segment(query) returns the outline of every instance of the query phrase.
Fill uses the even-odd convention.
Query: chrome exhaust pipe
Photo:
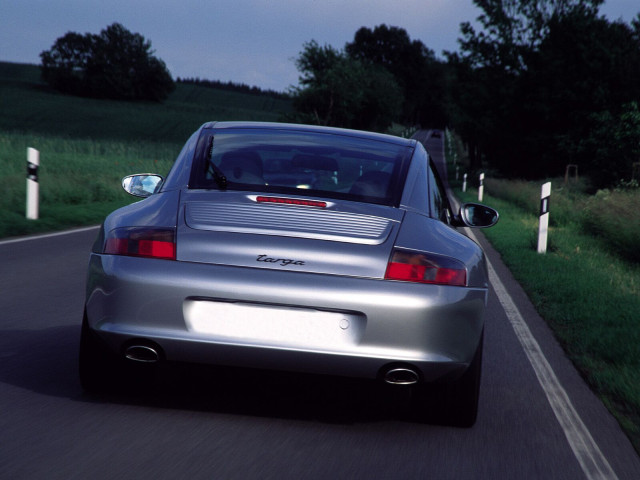
[[[411,385],[417,383],[419,379],[417,372],[411,369],[402,367],[400,368],[395,368],[388,370],[384,376],[384,381],[389,384],[396,385]]]
[[[138,362],[149,363],[154,363],[160,361],[160,356],[157,351],[157,350],[149,346],[143,345],[132,345],[127,348],[125,352],[125,357],[130,360]]]

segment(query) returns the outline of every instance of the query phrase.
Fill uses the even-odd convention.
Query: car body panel
[[[161,346],[168,360],[234,365],[238,356],[248,355],[256,360],[253,364],[246,358],[242,365],[263,368],[266,357],[280,369],[302,371],[310,368],[313,372],[376,378],[381,368],[393,362],[406,362],[419,367],[424,379],[431,380],[463,371],[476,348],[482,329],[482,312],[486,299],[486,290],[399,282],[341,276],[158,260],[93,254],[90,262],[89,295],[86,305],[90,326],[107,337],[115,351],[135,338],[150,339]],[[217,333],[214,324],[208,332],[191,329],[198,315],[213,315],[218,302],[247,305],[257,308],[329,312],[339,315],[331,319],[334,331],[344,330],[340,320],[348,320],[348,329],[356,330],[349,342],[329,343],[321,348],[314,339],[308,345],[296,334],[286,342],[268,343],[272,340],[248,329],[243,337],[231,338],[223,325]],[[335,356],[344,357],[344,364],[337,370],[324,362]],[[294,330],[305,329],[291,317],[288,327]],[[197,312],[193,303],[211,303]],[[233,352],[235,345],[243,351],[256,350],[252,354]],[[288,328],[281,322],[278,328]]]
[[[488,284],[484,256],[480,247],[437,217],[429,201],[436,186],[429,178],[430,160],[423,147],[417,141],[372,133],[296,125],[214,122],[203,125],[187,142],[157,194],[111,213],[105,220],[89,261],[85,309],[87,327],[119,355],[134,342],[151,342],[165,360],[377,378],[386,367],[405,364],[416,371],[421,382],[456,379],[464,373],[479,348],[482,336]],[[322,143],[338,137],[340,145],[353,141],[383,145],[402,152],[394,169],[396,188],[391,196],[377,198],[360,193],[352,195],[336,189],[319,198],[320,191],[254,184],[212,182],[208,188],[194,187],[194,169],[207,167],[205,156],[213,146],[212,137],[224,138],[219,132],[249,134],[255,130],[265,137],[271,132],[292,132],[297,136],[322,136]],[[454,258],[466,268],[466,286],[438,285],[384,279],[394,248]],[[176,261],[104,253],[108,235],[121,227],[170,228],[176,231]],[[268,195],[286,201],[303,199],[322,200],[326,206],[259,203],[258,196]],[[277,183],[318,177],[305,169],[307,159],[299,157],[297,164],[308,177],[282,175],[269,177]],[[330,170],[337,156],[324,155],[320,161]]]
[[[396,237],[403,211],[377,206],[364,209],[363,205],[350,202],[333,202],[334,206],[324,209],[288,205],[258,204],[255,200],[255,195],[232,192],[200,191],[196,190],[182,195],[178,225],[178,260],[184,261],[263,268],[285,269],[292,271],[321,273],[382,278]]]

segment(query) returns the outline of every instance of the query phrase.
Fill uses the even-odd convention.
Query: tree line
[[[492,166],[512,177],[533,178],[563,174],[567,164],[578,165],[581,172],[589,174],[595,186],[608,186],[631,178],[633,162],[640,162],[640,16],[629,25],[621,21],[609,21],[598,13],[603,0],[473,0],[484,12],[478,19],[483,29],[477,32],[468,22],[461,26],[460,52],[447,55],[452,75],[451,96],[453,100],[450,121],[470,146],[477,167],[487,158]]]
[[[589,174],[595,187],[612,185],[631,178],[633,162],[640,162],[640,15],[629,25],[621,21],[610,21],[598,13],[603,0],[473,0],[483,12],[478,19],[481,27],[478,31],[468,22],[462,24],[459,52],[445,52],[446,60],[440,60],[420,41],[410,39],[403,29],[382,25],[373,29],[361,28],[342,50],[313,41],[306,43],[297,60],[301,83],[292,94],[300,121],[383,131],[393,122],[454,129],[468,146],[473,169],[489,166],[504,176],[530,179],[561,175],[568,164],[578,165],[581,173]]]
[[[462,23],[458,52],[445,52],[443,60],[419,40],[411,39],[403,28],[384,25],[360,28],[342,49],[309,40],[295,60],[300,82],[287,93],[265,92],[279,97],[290,96],[296,111],[285,120],[385,132],[392,123],[456,130],[468,148],[472,170],[488,166],[505,176],[530,179],[562,175],[567,165],[576,165],[592,179],[596,188],[631,179],[632,165],[640,160],[640,15],[630,23],[608,20],[598,12],[604,0],[472,0],[481,11],[478,30],[468,22]],[[163,62],[152,55],[151,42],[115,23],[97,35],[69,33],[58,39],[51,49],[41,53],[43,78],[55,88],[68,93],[102,98],[164,100],[176,86]],[[258,87],[196,79],[183,79],[182,82],[265,95]]]
[[[197,78],[182,78],[178,77],[175,83],[191,84],[203,87],[236,92],[254,95],[265,96],[277,99],[289,99],[290,97],[288,93],[275,91],[270,89],[264,90],[257,86],[250,86],[246,84],[227,81],[229,82],[224,82],[217,80],[210,80]]]

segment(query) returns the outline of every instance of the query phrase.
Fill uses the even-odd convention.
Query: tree
[[[398,27],[390,27],[383,24],[371,29],[363,27],[356,32],[353,42],[346,44],[345,49],[350,58],[381,67],[391,73],[402,90],[404,98],[402,113],[402,121],[409,123],[421,123],[431,126],[443,126],[447,124],[446,106],[446,84],[443,64],[437,60],[433,51],[417,40],[411,40],[406,30]]]
[[[57,90],[67,93],[86,95],[86,72],[91,60],[94,49],[94,40],[93,36],[70,32],[55,41],[51,49],[40,54],[42,60],[41,67],[41,74],[44,81]]]
[[[601,112],[590,115],[589,122],[592,128],[589,135],[579,141],[575,147],[578,158],[588,158],[587,168],[591,169],[593,181],[596,187],[607,187],[623,180],[631,180],[633,163],[640,161],[640,110],[637,102],[631,102],[622,106],[620,112],[614,114],[608,111]]]
[[[526,129],[544,135],[545,141],[537,146],[530,142],[523,147],[535,154],[542,174],[553,175],[563,172],[567,163],[579,164],[581,171],[589,172],[598,185],[620,179],[619,175],[624,168],[616,166],[619,161],[628,162],[628,172],[632,161],[627,154],[613,148],[602,149],[600,145],[610,144],[598,132],[609,132],[609,139],[613,138],[630,104],[640,98],[640,42],[630,27],[622,22],[610,22],[602,17],[575,13],[562,17],[556,17],[550,21],[548,34],[529,63],[526,73],[522,76],[520,91],[522,117],[528,119]],[[612,153],[610,158],[602,158],[606,150]]]
[[[293,102],[301,120],[316,124],[381,131],[387,128],[398,114],[402,100],[401,92],[392,75],[384,70],[350,58],[343,52],[326,45],[321,47],[315,40],[305,44],[302,52],[296,61],[296,65],[301,74],[299,80],[300,86],[293,91]]]
[[[453,124],[473,151],[490,160],[492,166],[509,176],[536,178],[561,174],[569,163],[579,163],[581,172],[590,172],[597,183],[613,181],[622,169],[617,166],[618,159],[628,158],[629,154],[607,157],[616,149],[597,146],[606,144],[601,135],[604,131],[615,132],[624,112],[629,114],[627,105],[640,98],[640,19],[632,28],[622,22],[610,22],[598,15],[599,0],[473,0],[485,12],[479,19],[485,30],[477,33],[468,23],[462,25],[461,53],[449,54],[449,64],[455,73],[452,98],[456,100],[452,113]],[[601,168],[610,168],[605,174]]]
[[[56,41],[51,49],[40,54],[42,61],[41,68],[42,76],[52,87],[64,92],[78,95],[105,98],[131,100],[164,100],[175,87],[173,80],[164,63],[152,55],[151,44],[140,34],[132,33],[117,22],[101,31],[99,35],[88,34],[82,35],[70,32]]]
[[[472,0],[484,12],[478,18],[484,29],[478,33],[468,21],[461,24],[462,38],[460,42],[462,53],[475,68],[491,67],[499,68],[506,72],[519,72],[526,68],[527,56],[537,48],[548,33],[551,18],[562,18],[572,13],[595,15],[603,0]]]

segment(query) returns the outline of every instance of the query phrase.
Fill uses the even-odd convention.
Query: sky
[[[372,29],[382,24],[404,28],[412,40],[419,40],[441,57],[443,51],[457,51],[461,22],[476,20],[481,12],[470,0],[112,0],[0,0],[0,61],[40,64],[40,52],[50,49],[56,40],[68,32],[96,34],[116,21],[132,32],[140,34],[150,41],[154,55],[164,61],[173,77],[228,81],[279,91],[287,91],[289,87],[298,85],[298,72],[294,63],[307,42],[313,40],[340,49],[353,40],[356,31],[363,26]],[[639,0],[607,0],[600,11],[611,20],[621,19],[628,23],[640,12]]]

